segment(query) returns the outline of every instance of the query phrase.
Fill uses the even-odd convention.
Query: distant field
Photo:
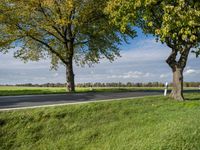
[[[20,95],[26,95],[43,94],[59,94],[66,93],[66,88],[62,87],[26,87],[8,86],[0,86],[0,96]],[[80,87],[76,88],[76,92],[113,92],[138,91],[149,90],[147,91],[158,90],[162,90],[165,88],[161,87],[162,88],[158,87],[105,87],[101,88],[101,87],[92,88],[92,91],[91,88],[78,88]],[[196,89],[194,88],[186,88],[189,89]]]
[[[9,150],[14,149],[18,150],[47,149],[58,149],[63,150],[67,149],[72,150],[199,150],[200,146],[200,94],[191,94],[185,94],[187,101],[183,102],[178,102],[165,97],[158,96],[118,101],[85,104],[62,106],[57,107],[23,110],[4,112],[0,112],[0,149],[5,150]]]

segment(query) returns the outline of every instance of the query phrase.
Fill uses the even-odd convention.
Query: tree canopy
[[[127,23],[133,26],[137,26],[143,29],[144,33],[156,35],[162,42],[168,43],[173,41],[180,42],[176,44],[180,46],[183,44],[190,44],[196,50],[197,54],[199,53],[200,35],[199,37],[200,27],[200,2],[197,0],[190,0],[192,1],[184,0],[110,0],[106,9],[106,12],[110,13],[111,21],[121,27],[122,32]]]
[[[183,99],[182,91],[183,85],[183,71],[187,63],[188,56],[190,51],[195,52],[198,57],[200,53],[200,2],[197,0],[141,0],[110,0],[106,9],[106,10],[110,15],[112,22],[121,27],[122,32],[125,26],[129,24],[140,27],[144,33],[149,34],[153,34],[159,40],[166,45],[172,49],[172,52],[166,61],[172,69],[174,77],[173,81],[174,85],[174,89],[172,91],[172,97],[179,100]]]
[[[98,63],[102,57],[113,61],[116,56],[119,56],[119,46],[124,39],[125,41],[127,35],[134,37],[135,33],[127,24],[125,34],[121,34],[118,28],[114,25],[108,22],[108,16],[102,11],[106,5],[106,0],[86,0],[82,1],[76,0],[28,0],[30,1],[22,0],[1,0],[2,3],[0,7],[1,17],[0,29],[1,33],[0,44],[1,50],[6,49],[10,46],[18,47],[18,49],[15,53],[15,57],[20,58],[25,61],[32,60],[36,61],[43,58],[51,58],[51,63],[53,68],[57,68],[60,63],[65,65],[67,69],[68,79],[72,81],[74,76],[73,69],[73,60],[78,64],[85,64]]]

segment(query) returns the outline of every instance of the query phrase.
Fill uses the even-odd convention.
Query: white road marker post
[[[93,87],[91,85],[90,87],[90,91],[93,91]]]
[[[168,83],[167,81],[165,85],[164,96],[167,96],[168,87]]]

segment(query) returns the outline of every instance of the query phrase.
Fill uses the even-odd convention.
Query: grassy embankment
[[[47,108],[42,108],[4,112],[0,112],[0,149],[4,150],[17,149],[21,150],[26,149],[58,149],[77,150],[81,149],[90,150],[132,150],[150,150],[166,149],[169,150],[199,150],[200,146],[200,93],[186,94],[187,101],[183,102],[178,102],[159,96],[134,99],[119,101],[105,102],[84,104],[63,106]]]
[[[26,87],[8,86],[0,86],[0,96],[18,95],[25,95],[42,94],[61,94],[66,93],[66,88],[54,87]],[[165,88],[161,87],[162,88],[156,87],[120,87],[122,88],[116,87],[99,88],[97,87],[92,89],[90,88],[77,88],[76,91],[79,92],[121,92],[136,91],[140,91],[145,90],[149,91],[154,90],[162,90]],[[188,89],[192,89],[194,88],[190,88]]]

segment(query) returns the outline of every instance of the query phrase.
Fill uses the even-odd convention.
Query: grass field
[[[0,86],[0,96],[15,95],[24,95],[41,94],[59,94],[66,93],[66,88],[62,87],[61,88],[59,87],[26,87],[8,86]],[[117,92],[127,91],[144,90],[155,90],[164,89],[162,88],[153,87],[151,88],[146,88],[140,87],[142,88],[123,87],[121,88],[115,87],[107,88],[93,88],[93,90],[91,91],[91,88],[77,88],[76,91],[79,92]]]
[[[52,150],[56,149],[73,150],[132,150],[157,150],[161,149],[166,150],[199,150],[200,146],[200,93],[186,94],[187,101],[183,102],[178,102],[162,97],[156,96],[137,99],[133,99],[118,101],[95,103],[72,105],[57,107],[23,110],[4,112],[0,112],[0,149],[5,150],[17,149],[21,150],[38,149],[45,149]]]
[[[54,87],[26,87],[8,86],[0,86],[0,96],[18,95],[25,95],[42,94],[59,94],[66,93],[66,88]],[[162,90],[165,88],[161,87],[162,88],[156,87],[120,87],[122,88],[116,87],[99,88],[95,87],[97,88],[93,88],[93,90],[91,91],[91,88],[78,88],[77,87],[76,92],[119,92],[133,91],[137,91],[148,90],[148,91],[155,90]],[[195,89],[193,88],[187,88],[190,89]]]

